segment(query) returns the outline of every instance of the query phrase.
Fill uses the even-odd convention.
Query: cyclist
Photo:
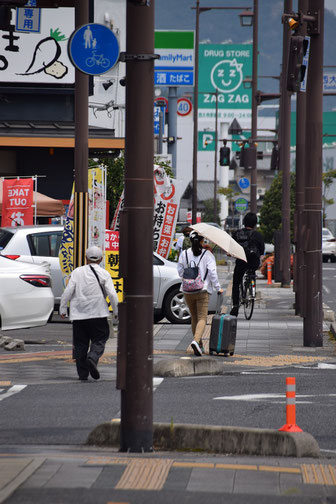
[[[243,223],[244,227],[236,232],[232,235],[235,240],[243,246],[248,261],[246,262],[237,258],[233,275],[232,296],[232,308],[230,314],[237,317],[239,309],[239,287],[246,270],[251,270],[255,273],[260,264],[260,258],[264,253],[264,239],[261,233],[254,229],[257,223],[257,217],[255,213],[249,212],[244,216]]]

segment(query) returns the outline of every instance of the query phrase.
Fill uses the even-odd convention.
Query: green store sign
[[[246,44],[200,44],[199,51],[199,108],[208,109],[216,109],[216,96],[214,93],[218,92],[218,109],[251,109],[251,89],[245,89],[243,85],[243,81],[247,76],[251,77],[252,73],[252,45]]]

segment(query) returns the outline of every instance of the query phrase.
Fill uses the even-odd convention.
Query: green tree
[[[325,227],[326,213],[326,207],[329,205],[334,204],[334,200],[333,198],[329,198],[328,200],[327,196],[328,192],[336,177],[336,169],[332,169],[328,168],[327,169],[322,175],[323,187],[322,201],[323,209],[323,227]]]
[[[282,215],[282,171],[277,174],[279,175],[274,178],[270,188],[265,194],[263,204],[261,208],[259,221],[260,225],[260,230],[264,237],[265,242],[272,243],[274,239],[274,232],[281,229]],[[290,213],[291,235],[291,240],[293,240],[294,221],[295,201],[295,174],[291,172],[290,185]]]
[[[211,198],[203,201],[205,207],[203,212],[202,213],[202,221],[205,222],[214,222],[214,200],[215,199]],[[219,224],[220,224],[220,216],[219,218],[220,210],[220,203],[218,199],[217,200],[217,213],[215,222]]]

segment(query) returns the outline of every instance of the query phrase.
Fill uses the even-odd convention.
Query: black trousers
[[[89,372],[86,362],[87,358],[92,359],[97,364],[105,349],[105,344],[109,337],[109,326],[106,318],[91,318],[93,319],[73,320],[73,334],[74,356],[76,363],[77,371],[80,378],[88,378]]]
[[[254,264],[249,264],[244,261],[237,259],[233,275],[232,294],[232,305],[239,306],[239,287],[241,283],[243,277],[246,270],[251,270],[255,272],[259,265],[259,261]]]

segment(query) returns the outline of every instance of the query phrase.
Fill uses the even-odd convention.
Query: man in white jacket
[[[87,265],[76,268],[72,273],[68,284],[63,293],[59,312],[63,319],[67,314],[67,305],[70,301],[70,319],[73,323],[73,336],[74,354],[79,380],[88,380],[89,373],[93,379],[99,379],[100,375],[97,366],[99,359],[104,354],[105,344],[109,337],[109,327],[107,319],[109,312],[106,296],[108,296],[112,305],[114,323],[118,318],[118,298],[110,274],[98,265],[103,257],[103,252],[98,246],[91,246],[86,251]]]

